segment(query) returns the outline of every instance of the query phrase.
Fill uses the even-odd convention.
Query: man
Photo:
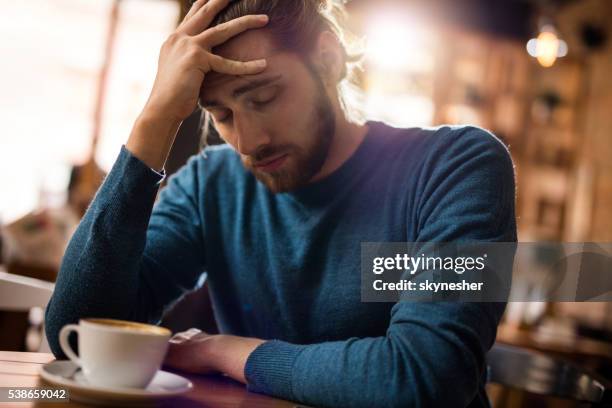
[[[127,142],[69,246],[46,317],[51,349],[60,357],[56,334],[63,325],[91,315],[157,323],[166,307],[195,286],[205,270],[221,335],[210,336],[196,330],[180,334],[172,339],[166,365],[189,372],[223,372],[256,391],[317,406],[381,407],[488,406],[484,386],[485,354],[492,344],[505,305],[492,303],[427,302],[365,303],[360,300],[360,242],[516,241],[513,166],[506,148],[493,136],[476,128],[396,129],[378,122],[354,123],[347,114],[339,84],[345,78],[348,55],[338,29],[322,1],[250,0],[198,0],[161,51],[158,73],[151,95]],[[207,149],[205,155],[195,156],[169,183],[153,206],[163,167],[180,122],[192,112],[199,98],[227,146]]]

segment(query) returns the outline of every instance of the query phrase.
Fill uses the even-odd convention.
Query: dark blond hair
[[[341,105],[348,118],[356,122],[363,122],[361,107],[361,93],[356,85],[357,77],[362,57],[361,44],[350,32],[346,26],[346,12],[342,1],[338,0],[234,0],[223,10],[219,13],[213,22],[213,26],[247,15],[264,14],[268,15],[270,20],[266,28],[270,31],[277,46],[284,51],[294,52],[307,61],[308,56],[314,49],[320,34],[326,31],[330,31],[336,35],[342,48],[345,63],[342,73],[342,79],[338,85],[338,93]],[[204,130],[206,132],[211,119],[206,114]]]

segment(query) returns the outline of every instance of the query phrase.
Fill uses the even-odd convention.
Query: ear
[[[335,85],[342,80],[345,74],[345,58],[343,48],[337,36],[330,31],[323,31],[319,36],[317,46],[314,51],[312,60],[320,72],[321,77],[324,81],[326,85]]]

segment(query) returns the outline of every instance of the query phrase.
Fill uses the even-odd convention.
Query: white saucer
[[[43,379],[52,384],[68,389],[70,398],[72,400],[88,403],[110,405],[145,405],[153,403],[160,399],[176,396],[185,393],[193,388],[193,384],[188,380],[178,375],[159,370],[149,385],[146,389],[105,387],[97,386],[88,383],[80,369],[71,361],[54,361],[42,366],[40,374]]]

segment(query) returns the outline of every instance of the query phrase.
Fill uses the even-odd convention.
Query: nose
[[[269,134],[265,130],[261,123],[252,119],[246,115],[235,114],[234,119],[234,131],[235,145],[236,149],[240,154],[248,156],[254,156],[257,150],[261,147],[270,143],[270,139]]]

